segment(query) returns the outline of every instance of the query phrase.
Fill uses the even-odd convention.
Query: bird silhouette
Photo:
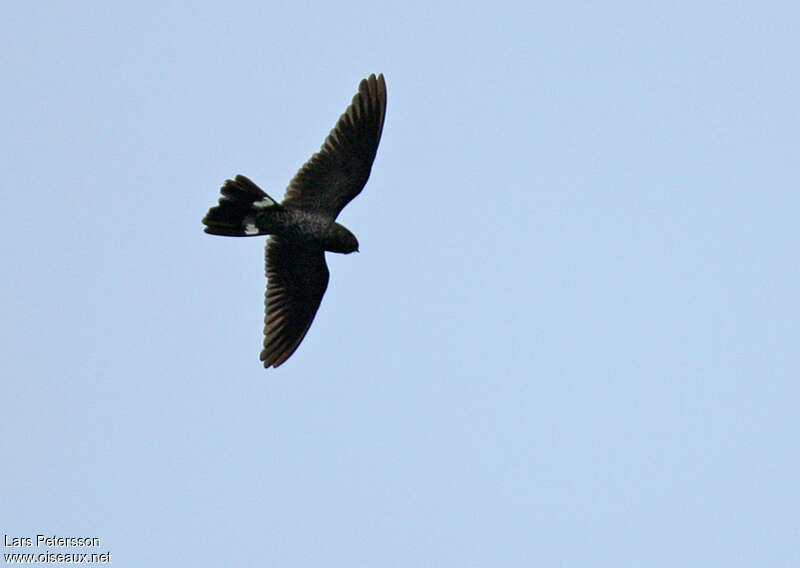
[[[363,188],[368,180],[381,137],[386,109],[386,85],[382,74],[372,75],[360,82],[358,92],[321,147],[300,169],[289,184],[282,202],[278,203],[244,175],[239,175],[223,184],[218,205],[211,208],[203,219],[205,233],[234,237],[270,235],[266,247],[266,275],[268,280],[265,302],[264,344],[260,356],[265,368],[279,366],[293,354],[310,328],[328,284],[329,273],[325,260],[325,251],[347,254],[358,251],[358,240],[348,229],[334,221],[339,213]]]

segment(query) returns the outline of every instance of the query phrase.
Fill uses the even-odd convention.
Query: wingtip
[[[269,352],[265,348],[260,355],[260,359],[262,362],[265,369],[271,368],[276,368],[283,364],[293,353],[294,349],[288,353],[276,351]]]
[[[377,73],[379,74],[372,73],[366,78],[362,79],[359,85],[359,91],[364,90],[369,91],[369,86],[376,85],[378,92],[385,92],[386,89],[385,80],[383,73]]]

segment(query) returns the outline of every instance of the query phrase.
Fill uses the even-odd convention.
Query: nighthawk
[[[266,275],[268,279],[265,303],[266,308],[263,349],[260,358],[265,367],[278,367],[294,353],[311,325],[328,284],[329,273],[325,260],[325,251],[347,254],[358,251],[358,242],[355,236],[335,219],[348,202],[361,192],[369,177],[382,133],[386,108],[386,88],[383,76],[373,74],[360,82],[358,92],[321,147],[302,167],[290,182],[282,202],[278,203],[244,175],[239,175],[223,184],[218,205],[210,209],[203,220],[205,233],[234,237],[270,235],[266,247]]]

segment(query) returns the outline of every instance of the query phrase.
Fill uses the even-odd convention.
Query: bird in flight
[[[264,346],[260,356],[265,368],[279,366],[293,354],[306,334],[316,314],[329,281],[329,273],[325,260],[325,251],[347,254],[358,251],[358,242],[355,236],[335,219],[348,202],[361,192],[369,177],[381,136],[386,109],[386,88],[383,74],[372,75],[360,82],[358,92],[321,147],[300,169],[289,184],[282,202],[278,203],[244,175],[238,175],[222,185],[220,203],[209,210],[203,220],[205,233],[233,237],[270,235],[266,247],[266,275],[268,280],[265,302]]]

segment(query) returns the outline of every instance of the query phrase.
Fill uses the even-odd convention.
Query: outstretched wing
[[[259,356],[265,367],[277,367],[287,360],[297,348],[309,329],[320,304],[328,283],[329,273],[325,262],[323,250],[306,248],[292,243],[281,237],[272,236],[268,241],[266,249],[266,272],[268,279],[265,304],[266,303],[264,348]]]
[[[291,181],[285,196],[284,204],[336,217],[348,202],[358,195],[368,180],[382,132],[386,108],[386,85],[382,74],[377,77],[373,74],[361,81],[358,93],[354,96],[351,104],[326,139],[320,150],[308,160]]]

